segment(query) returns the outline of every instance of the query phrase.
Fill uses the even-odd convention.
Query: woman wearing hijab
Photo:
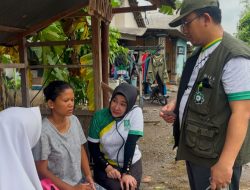
[[[40,111],[38,107],[30,108],[13,107],[4,110],[0,112],[0,178],[0,189],[3,190],[42,190],[42,188],[37,173],[31,149],[35,146],[35,145],[39,139],[41,132],[41,116]]]
[[[135,87],[126,83],[121,84],[115,88],[111,98],[109,108],[105,108],[95,113],[91,122],[88,139],[89,150],[94,162],[94,177],[97,183],[98,183],[108,190],[130,189],[134,190],[139,189],[142,173],[141,153],[136,143],[141,136],[143,136],[143,116],[141,108],[135,105],[138,93]]]

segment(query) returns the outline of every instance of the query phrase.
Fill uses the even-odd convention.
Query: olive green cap
[[[169,23],[169,26],[172,27],[176,27],[182,24],[184,18],[191,13],[196,10],[201,9],[207,7],[211,7],[216,6],[214,7],[219,7],[219,1],[217,0],[183,0],[182,4],[181,5],[180,12],[180,16],[175,19]]]

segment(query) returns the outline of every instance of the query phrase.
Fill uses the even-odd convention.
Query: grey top
[[[36,161],[41,160],[48,160],[48,169],[55,175],[61,179],[65,182],[71,185],[76,185],[82,180],[83,176],[81,170],[81,145],[87,141],[82,129],[81,125],[77,117],[72,115],[70,118],[70,127],[67,133],[61,134],[46,117],[43,120],[42,127],[42,131],[40,139],[36,145],[33,150],[33,156]]]

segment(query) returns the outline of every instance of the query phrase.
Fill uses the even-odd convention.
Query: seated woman
[[[41,116],[40,111],[38,107],[31,108],[11,107],[13,108],[8,108],[0,112],[0,190],[42,190],[40,182],[36,169],[31,149],[35,146],[38,141],[40,137],[42,125]]]
[[[143,128],[144,124],[143,120],[143,116],[141,108],[135,105],[138,93],[135,87],[126,83],[123,83],[116,87],[112,95],[109,107],[96,112],[93,117],[89,131],[88,141],[89,149],[94,161],[94,177],[97,182],[105,188],[109,190],[132,189],[139,189],[142,173],[141,153],[137,144],[139,137],[143,136]]]
[[[47,117],[43,119],[42,126],[42,132],[40,140],[33,150],[33,152],[39,176],[43,179],[46,178],[50,179],[60,190],[89,190],[96,189],[92,177],[86,152],[84,148],[84,144],[87,141],[84,134],[80,123],[76,116],[72,115],[74,108],[74,93],[72,87],[67,83],[63,81],[53,81],[44,89],[44,93],[48,106],[51,111]],[[83,177],[82,170],[84,174]]]

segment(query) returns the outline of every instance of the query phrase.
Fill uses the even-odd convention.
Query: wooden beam
[[[18,64],[6,64],[0,63],[0,67],[1,69],[8,68],[25,68],[26,66],[26,65],[22,63]]]
[[[112,9],[112,13],[115,14],[123,13],[132,12],[143,12],[152,10],[156,10],[157,8],[157,6],[156,5],[152,5],[150,6],[134,6],[128,7],[114,8]]]
[[[59,64],[61,65],[57,64],[59,65],[34,65],[28,66],[28,68],[33,69],[41,69],[56,68],[68,68],[70,69],[75,68],[73,69],[78,68],[92,67],[91,68],[94,66],[92,64],[86,65],[88,64],[84,65],[63,65]]]
[[[102,39],[101,43],[102,61],[102,81],[107,84],[109,83],[109,67],[110,69],[109,62],[109,23],[101,22],[101,35]],[[110,97],[107,91],[104,90],[103,93],[103,105],[104,107],[108,107],[109,105],[109,97]]]
[[[107,84],[103,82],[101,82],[101,86],[103,90],[107,91],[110,95],[113,93],[114,89],[113,89]]]
[[[30,42],[30,43],[28,42],[26,43],[26,47],[33,47],[50,46],[71,46],[76,45],[91,44],[92,40],[91,39],[89,40],[74,40],[58,41],[54,41],[38,42]]]
[[[23,62],[25,66],[25,67],[20,69],[21,77],[21,83],[22,101],[22,106],[25,107],[30,107],[30,100],[29,89],[29,85],[28,68],[27,70],[28,62],[27,49],[25,45],[27,39],[23,38],[19,41],[19,56],[20,62]]]
[[[93,67],[93,65],[92,64],[78,65],[58,65],[60,64],[56,65],[35,65],[27,66],[23,63],[11,64],[6,64],[0,63],[0,69],[9,68],[16,68],[21,69],[25,68],[34,69],[40,69],[57,68],[70,68],[68,69],[75,68],[80,68]]]
[[[65,17],[66,18],[75,18],[87,16],[91,16],[87,13],[83,12],[78,12],[73,14],[72,14]]]
[[[101,23],[100,18],[97,18],[93,16],[91,17],[92,35],[95,38],[92,38],[92,51],[93,61],[94,79],[94,87],[95,105],[95,110],[98,110],[102,108],[103,106],[103,94],[101,86],[102,76],[102,66],[101,47],[101,31],[100,26],[101,28]]]
[[[0,110],[3,110],[4,108],[4,84],[2,74],[3,70],[1,68],[0,70]]]
[[[0,32],[11,32],[16,33],[14,32],[20,33],[25,31],[25,29],[24,29],[13,27],[0,25]]]

